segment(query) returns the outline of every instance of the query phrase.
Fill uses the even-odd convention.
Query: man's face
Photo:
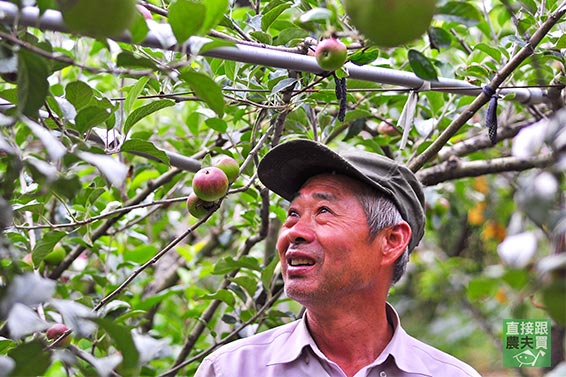
[[[326,303],[330,299],[363,297],[379,285],[388,284],[382,270],[379,248],[380,235],[373,240],[369,240],[369,231],[364,211],[355,193],[362,184],[346,176],[325,174],[316,176],[305,183],[289,206],[287,218],[281,229],[278,239],[277,246],[281,262],[286,292],[288,296],[305,305],[318,302]]]

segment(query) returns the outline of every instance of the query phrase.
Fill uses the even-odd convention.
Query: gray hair
[[[393,202],[388,198],[382,195],[378,195],[374,190],[364,184],[362,188],[357,195],[364,210],[369,228],[369,236],[371,241],[375,238],[380,230],[401,223],[403,219],[399,211]],[[391,285],[400,280],[406,269],[409,258],[408,247],[399,258],[395,262]]]

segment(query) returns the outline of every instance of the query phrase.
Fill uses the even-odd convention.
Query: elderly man
[[[344,376],[406,377],[410,376],[457,377],[480,376],[469,365],[408,335],[401,327],[397,313],[386,301],[390,286],[403,275],[410,251],[418,244],[424,233],[424,197],[420,184],[410,170],[383,156],[361,151],[339,155],[320,143],[306,140],[293,140],[274,147],[259,164],[258,175],[264,185],[290,202],[286,220],[280,231],[277,243],[286,295],[306,307],[305,315],[297,321],[228,344],[205,358],[195,376],[272,377],[291,376],[295,377]]]

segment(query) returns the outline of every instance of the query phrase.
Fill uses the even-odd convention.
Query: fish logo
[[[539,358],[540,357],[545,355],[545,352],[541,350],[536,354],[535,354],[530,350],[526,350],[514,356],[514,357],[519,364],[519,367],[527,366],[532,367],[536,366],[536,363]]]

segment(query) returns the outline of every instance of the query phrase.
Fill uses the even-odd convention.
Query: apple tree
[[[263,187],[256,174],[257,163],[272,147],[292,138],[314,139],[334,147],[365,149],[405,162],[424,184],[427,202],[427,232],[412,257],[406,274],[389,296],[410,333],[467,361],[482,373],[500,371],[502,320],[508,318],[547,318],[552,320],[552,365],[544,371],[515,370],[516,375],[558,375],[565,370],[566,278],[564,183],[566,139],[564,2],[555,0],[481,1],[420,1],[435,6],[431,21],[424,10],[407,6],[378,34],[369,23],[354,24],[357,16],[385,13],[379,2],[303,0],[299,1],[169,0],[17,0],[0,2],[0,376],[46,375],[155,376],[192,375],[202,358],[220,345],[298,318],[302,308],[284,296],[274,245],[285,212],[286,202]],[[221,195],[194,205],[193,181],[199,172],[222,164],[229,157],[237,162]],[[347,62],[321,68],[316,59],[318,41],[334,39],[347,48]],[[406,30],[423,22],[426,29],[414,36]],[[410,40],[395,40],[408,33]]]

